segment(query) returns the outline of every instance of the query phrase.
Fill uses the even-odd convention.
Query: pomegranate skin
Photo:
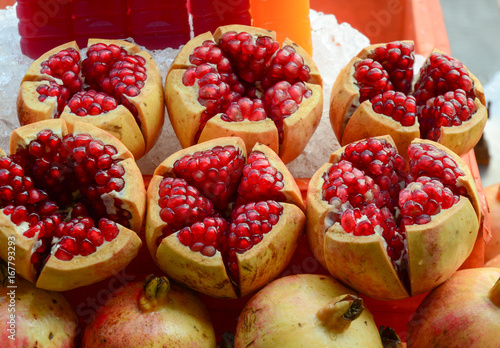
[[[494,218],[490,220],[492,237],[489,241],[485,246],[485,252],[484,257],[485,263],[493,259],[500,259],[500,220]],[[500,212],[500,188],[499,184],[494,184],[484,189],[484,193],[489,207],[490,215],[493,216],[497,216]]]
[[[500,268],[479,268],[458,271],[446,282],[431,292],[420,305],[408,325],[409,329],[407,341],[408,347],[500,347],[500,320],[499,293],[498,284],[496,284],[496,291],[491,291],[500,278]]]
[[[76,332],[78,326],[76,314],[70,304],[62,294],[36,288],[34,285],[18,277],[16,281],[17,288],[14,290],[15,294],[15,312],[9,312],[10,297],[9,293],[12,289],[0,285],[0,339],[2,343],[2,347],[8,348],[35,347],[56,347],[67,348],[74,347]],[[9,322],[11,314],[15,314],[15,318],[16,322],[15,326],[16,332],[14,341],[8,337],[12,334],[8,331],[10,328]]]
[[[383,347],[377,328],[369,311],[365,308],[359,317],[350,322],[346,327],[328,327],[320,312],[342,295],[353,294],[352,290],[346,287],[333,278],[328,276],[305,274],[301,274],[281,278],[273,282],[256,294],[246,305],[239,317],[235,339],[235,348],[246,347],[302,347],[306,346],[317,347]],[[331,310],[329,317],[335,316],[336,312]]]
[[[142,311],[139,301],[143,293],[144,282],[136,282],[128,285],[115,292],[113,296],[97,314],[93,320],[87,327],[85,331],[82,344],[82,348],[101,347],[215,347],[215,335],[208,312],[202,303],[194,293],[174,283],[170,283],[167,302],[154,307],[149,311]]]

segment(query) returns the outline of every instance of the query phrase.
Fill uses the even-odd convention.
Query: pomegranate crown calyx
[[[391,327],[387,326],[381,326],[380,329],[380,334],[382,342],[384,348],[403,348],[403,345],[399,337],[395,331]]]
[[[489,292],[489,298],[494,305],[500,308],[500,277],[493,286]]]
[[[317,317],[329,330],[337,332],[342,332],[349,328],[351,322],[358,318],[364,310],[363,299],[357,296],[348,294],[344,294],[335,298],[325,306],[320,309],[317,313]]]
[[[146,279],[144,285],[143,290],[139,298],[139,306],[143,312],[148,312],[152,311],[156,308],[163,305],[168,302],[168,293],[170,289],[170,284],[169,280],[165,277],[157,277],[153,275],[149,275]]]

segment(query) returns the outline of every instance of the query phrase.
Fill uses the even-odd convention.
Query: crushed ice
[[[295,177],[311,177],[316,170],[329,158],[330,153],[337,149],[339,145],[330,126],[328,114],[330,92],[334,81],[339,72],[346,63],[365,46],[369,45],[369,39],[346,23],[338,23],[334,15],[317,12],[311,9],[310,16],[312,30],[313,52],[313,57],[323,77],[324,89],[324,105],[322,119],[315,133],[302,154],[287,166]],[[19,126],[16,110],[16,100],[19,86],[24,75],[33,60],[22,55],[19,43],[20,38],[17,27],[18,21],[16,16],[15,7],[8,7],[0,11],[0,78],[0,147],[8,153],[8,145],[11,132]],[[181,148],[167,116],[160,138],[154,148],[144,157],[137,162],[143,174],[152,174],[157,165],[171,154]],[[172,62],[179,50],[168,48],[163,50],[148,50],[158,64],[164,83],[165,77]]]

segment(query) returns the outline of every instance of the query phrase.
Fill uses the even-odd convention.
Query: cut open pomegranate
[[[186,44],[173,62],[165,84],[165,96],[169,117],[182,146],[187,147],[203,141],[226,136],[237,136],[243,139],[247,149],[251,150],[257,142],[267,145],[277,153],[286,164],[301,154],[318,125],[322,111],[322,81],[317,68],[309,55],[299,46],[287,39],[281,49],[273,31],[238,25],[229,25],[217,29],[213,35],[209,32],[196,37]]]
[[[430,290],[449,278],[470,254],[477,237],[481,217],[477,190],[472,176],[466,164],[455,153],[434,141],[415,139],[407,150],[408,164],[398,152],[390,136],[364,139],[345,146],[331,155],[330,162],[322,166],[311,178],[307,195],[307,232],[310,249],[323,266],[335,277],[363,293],[378,299],[399,299],[423,293]]]
[[[414,44],[410,41],[397,41],[389,43],[371,45],[360,51],[345,67],[338,76],[333,86],[330,98],[330,120],[338,140],[343,145],[369,137],[389,134],[394,140],[400,153],[406,158],[406,150],[414,138],[422,138],[432,140],[444,145],[459,155],[463,155],[473,148],[480,138],[487,119],[487,112],[483,88],[480,82],[460,61],[438,50],[434,50],[425,62],[414,85],[411,84],[414,77]]]
[[[137,159],[141,157],[153,147],[160,133],[164,120],[164,102],[161,78],[158,67],[151,56],[137,46],[126,41],[112,40],[90,39],[88,45],[86,57],[81,57],[77,43],[71,42],[57,47],[44,54],[31,65],[22,82],[17,102],[19,120],[22,126],[40,120],[58,118],[65,119],[71,132],[74,122],[87,122],[107,131],[123,142]]]
[[[170,277],[197,291],[213,296],[231,298],[248,294],[260,288],[279,275],[289,262],[296,248],[305,223],[304,204],[297,184],[279,157],[267,145],[255,144],[247,159],[245,144],[242,139],[235,137],[222,137],[189,147],[170,156],[157,168],[148,189],[148,208],[146,228],[146,238],[149,250],[161,269]]]
[[[63,119],[41,121],[16,129],[11,136],[10,155],[0,150],[0,225],[1,257],[7,260],[9,240],[16,240],[16,272],[43,289],[62,291],[94,283],[103,279],[124,268],[137,254],[141,241],[135,232],[141,228],[145,210],[145,189],[141,174],[131,153],[115,138],[106,132],[86,123],[76,122],[71,133]]]

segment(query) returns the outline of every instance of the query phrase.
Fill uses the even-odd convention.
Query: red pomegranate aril
[[[186,180],[189,184],[199,187],[201,192],[209,199],[213,202],[216,207],[224,208],[237,188],[237,182],[241,174],[244,163],[244,158],[240,151],[232,146],[216,147],[210,150],[195,153],[189,156],[186,156],[175,162],[174,167],[174,173],[178,176]],[[196,177],[198,169],[205,173],[205,178],[201,180],[196,180]],[[204,158],[210,158],[210,169],[206,166]]]
[[[160,218],[169,225],[171,225],[172,231],[181,227],[184,223],[191,224],[202,220],[213,213],[213,206],[211,201],[202,196],[198,190],[192,186],[189,186],[187,182],[183,179],[177,178],[166,178],[162,180],[159,189],[159,195],[160,197],[159,204],[161,208],[160,214]]]
[[[461,62],[448,55],[434,52],[430,57],[427,65],[422,66],[420,73],[421,77],[415,86],[415,95],[418,105],[424,105],[428,99],[444,94],[447,92],[459,89],[464,90],[468,97],[474,98],[474,94],[473,90],[474,84],[467,71]]]
[[[249,203],[238,207],[232,213],[233,218],[228,231],[226,255],[228,269],[231,279],[236,282],[239,278],[239,272],[236,259],[236,253],[242,253],[248,250],[254,245],[251,237],[256,235],[255,241],[259,241],[263,238],[257,237],[268,232],[269,228],[267,227],[268,223],[272,226],[278,222],[279,218],[283,211],[283,207],[278,203],[274,201],[267,201],[256,203]],[[251,230],[248,225],[258,221],[262,225],[266,225],[265,231],[262,229]],[[257,204],[261,204],[257,211]],[[252,220],[249,215],[253,217]]]

